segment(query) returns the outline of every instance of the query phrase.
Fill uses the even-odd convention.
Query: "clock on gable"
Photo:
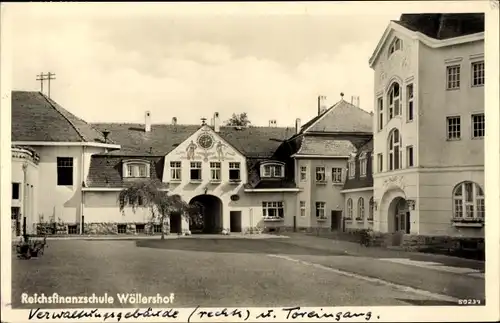
[[[213,146],[214,142],[214,141],[213,137],[209,134],[203,134],[198,137],[198,143],[201,148],[205,149],[209,149]]]

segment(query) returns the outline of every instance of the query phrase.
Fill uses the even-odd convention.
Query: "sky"
[[[122,122],[143,123],[145,111],[151,111],[152,123],[169,123],[175,116],[181,124],[199,124],[202,117],[211,118],[217,111],[224,122],[234,113],[246,112],[254,125],[266,126],[271,119],[277,120],[278,126],[293,126],[296,118],[301,118],[304,123],[317,114],[317,95],[325,95],[329,105],[336,104],[342,91],[347,102],[354,95],[360,97],[360,107],[372,112],[374,75],[367,62],[391,19],[398,19],[401,14],[400,8],[385,6],[387,10],[372,11],[366,10],[360,12],[359,6],[332,3],[320,10],[305,5],[292,7],[281,6],[253,8],[251,4],[244,10],[205,4],[187,5],[156,4],[143,7],[119,4],[60,3],[51,4],[18,4],[9,9],[12,29],[12,89],[18,90],[40,91],[40,83],[35,77],[43,71],[57,74],[51,84],[51,97],[66,109],[88,122]]]

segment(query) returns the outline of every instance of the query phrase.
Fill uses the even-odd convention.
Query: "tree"
[[[164,223],[170,224],[170,215],[173,213],[179,213],[189,221],[193,221],[197,222],[201,221],[201,215],[200,211],[201,207],[198,203],[190,204],[184,201],[180,195],[170,195],[165,191],[161,191],[157,183],[149,182],[140,182],[134,183],[121,191],[118,197],[119,209],[123,213],[126,206],[131,207],[134,214],[139,207],[145,207],[150,209],[151,217],[152,221],[159,219],[161,227],[161,239],[165,239]]]
[[[246,112],[244,112],[239,114],[233,113],[230,119],[225,122],[226,126],[237,126],[246,127],[250,125],[251,123],[251,121],[249,120]]]

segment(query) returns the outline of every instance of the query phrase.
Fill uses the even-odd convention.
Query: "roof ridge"
[[[52,100],[46,96],[41,92],[38,92],[38,94],[42,96],[50,105],[54,110],[55,110],[72,126],[83,141],[84,142],[88,142],[81,132],[79,130],[73,123],[73,122],[68,119],[60,110],[52,101],[51,103]],[[61,107],[61,109],[65,109],[63,108]]]
[[[353,104],[346,101],[346,103],[366,113],[370,115],[371,115],[371,113]]]

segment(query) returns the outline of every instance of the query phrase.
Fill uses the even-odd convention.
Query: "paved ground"
[[[235,239],[208,237],[201,239],[171,239],[163,241],[152,239],[133,241],[59,240],[49,241],[49,247],[40,259],[20,260],[13,255],[12,274],[13,306],[25,308],[37,306],[21,304],[21,293],[72,296],[95,294],[100,297],[106,293],[115,297],[115,302],[107,307],[144,307],[144,305],[120,304],[116,298],[116,293],[141,293],[147,296],[176,294],[172,306],[182,307],[207,306],[323,306],[412,305],[454,305],[458,298],[484,298],[484,279],[472,275],[474,269],[471,263],[459,263],[456,259],[454,264],[428,265],[429,261],[415,260],[419,265],[409,261],[412,254],[387,254],[381,250],[369,248],[361,249],[354,244],[334,243],[325,239],[297,235],[287,239]],[[456,268],[469,267],[471,272],[458,272],[443,270],[443,266]],[[64,305],[48,304],[43,307],[59,308]],[[90,304],[79,304],[72,307],[94,307]],[[481,267],[481,263],[474,263],[474,267]]]

